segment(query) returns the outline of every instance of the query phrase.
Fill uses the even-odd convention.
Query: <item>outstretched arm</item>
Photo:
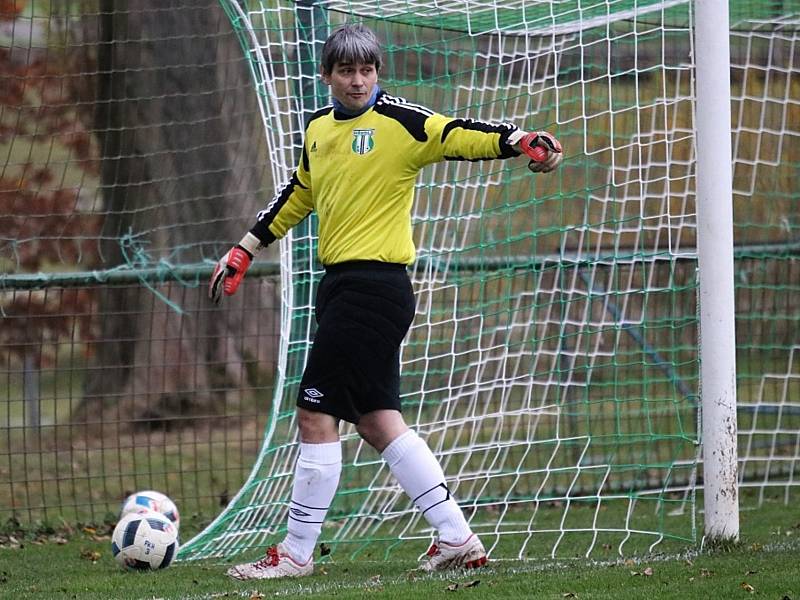
[[[528,168],[535,173],[550,172],[557,168],[563,157],[563,150],[559,141],[550,133],[543,131],[529,133],[507,123],[491,123],[466,119],[453,119],[434,113],[419,118],[425,118],[425,131],[428,141],[424,146],[422,165],[444,159],[453,160],[483,160],[499,158],[510,158],[523,154],[529,158]]]

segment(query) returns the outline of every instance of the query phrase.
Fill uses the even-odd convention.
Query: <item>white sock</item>
[[[381,454],[388,464],[392,473],[406,493],[414,502],[430,525],[438,531],[440,540],[452,544],[462,544],[472,533],[460,508],[453,498],[446,485],[442,468],[425,442],[413,430],[409,430],[390,443]]]
[[[305,563],[311,558],[325,518],[338,486],[342,465],[341,442],[314,444],[300,443],[300,451],[295,468],[291,502],[289,506],[288,527],[287,535],[282,543],[291,556],[300,563]]]

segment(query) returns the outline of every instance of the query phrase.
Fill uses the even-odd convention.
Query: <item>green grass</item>
[[[163,571],[144,573],[122,571],[111,558],[109,536],[83,531],[70,533],[65,540],[56,535],[17,534],[13,541],[6,535],[0,537],[0,598],[160,599],[263,598],[269,597],[414,599],[449,593],[455,598],[491,599],[496,598],[679,598],[683,600],[717,598],[800,598],[800,515],[794,507],[776,503],[742,514],[743,531],[740,544],[714,550],[691,548],[672,554],[652,554],[635,560],[619,558],[614,554],[591,561],[582,558],[527,561],[494,561],[481,571],[426,575],[414,572],[416,554],[426,549],[417,541],[403,552],[404,556],[390,562],[365,560],[345,561],[334,552],[331,559],[319,563],[313,576],[299,580],[271,582],[236,582],[224,576],[226,565],[212,562],[178,563]]]

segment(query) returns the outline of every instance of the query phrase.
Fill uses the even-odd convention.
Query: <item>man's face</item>
[[[345,63],[336,63],[330,73],[322,73],[323,82],[330,86],[332,96],[340,102],[346,108],[351,111],[356,112],[363,108],[370,99],[378,78],[378,73],[374,64],[357,63],[353,64]]]

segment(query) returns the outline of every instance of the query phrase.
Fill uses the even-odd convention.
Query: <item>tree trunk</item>
[[[175,264],[215,259],[243,236],[271,192],[263,131],[256,96],[242,51],[226,17],[215,0],[158,1],[134,0],[124,3],[100,1],[98,60],[99,70],[95,124],[102,155],[101,181],[106,215],[102,239],[103,267],[164,261]],[[84,400],[73,415],[74,422],[137,421],[150,427],[183,422],[187,416],[219,415],[247,382],[250,362],[271,373],[277,341],[270,319],[275,319],[275,285],[253,278],[245,282],[239,293],[215,308],[206,298],[206,282],[212,268],[191,286],[180,282],[101,289],[99,316],[102,320],[86,382]],[[182,314],[167,304],[164,299],[180,307]]]

